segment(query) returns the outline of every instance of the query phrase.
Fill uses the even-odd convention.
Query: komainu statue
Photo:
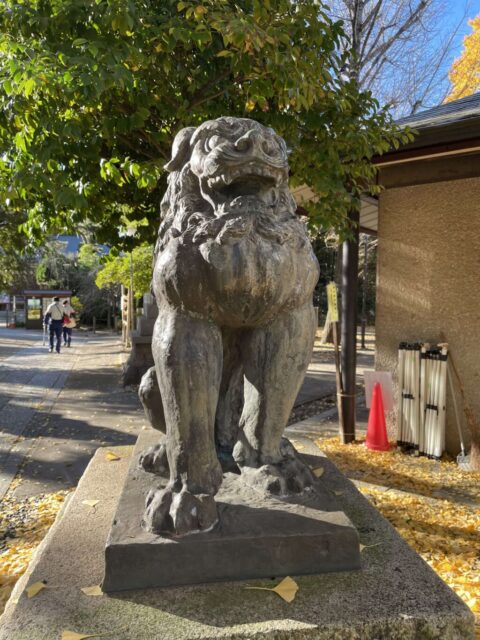
[[[139,392],[154,427],[166,433],[165,441],[143,455],[141,462],[145,470],[170,474],[167,487],[149,491],[144,523],[151,532],[181,535],[214,527],[218,518],[214,497],[222,482],[222,468],[240,472],[242,480],[257,489],[281,496],[301,492],[313,482],[310,470],[296,457],[293,449],[282,435],[311,357],[315,328],[312,294],[320,270],[288,186],[288,164],[286,143],[271,129],[249,119],[224,117],[181,130],[174,140],[167,190],[161,204],[162,221],[156,248],[153,286],[159,310],[151,346],[156,366],[146,373]]]

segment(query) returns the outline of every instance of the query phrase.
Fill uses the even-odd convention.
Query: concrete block
[[[88,597],[81,592],[82,587],[99,584],[103,577],[105,543],[118,503],[133,447],[120,447],[113,449],[122,459],[112,462],[105,460],[105,450],[98,450],[61,518],[57,520],[26,573],[17,584],[0,623],[0,640],[59,640],[63,629],[86,633],[106,633],[111,640],[261,640],[459,640],[474,640],[474,618],[466,606],[402,539],[393,528],[336,468],[311,445],[316,454],[308,459],[310,463],[326,468],[322,478],[330,491],[342,492],[337,501],[359,531],[362,544],[382,543],[362,552],[362,569],[357,571],[293,577],[300,586],[295,599],[290,605],[271,592],[246,590],[246,586],[274,586],[279,580],[261,580],[127,591],[99,597]],[[31,599],[26,598],[25,587],[38,580],[47,580],[47,588]],[[96,498],[100,502],[93,508],[82,503]]]
[[[155,587],[276,576],[312,574],[360,569],[360,556],[358,534],[352,524],[337,504],[332,493],[318,479],[313,487],[299,495],[289,498],[267,497],[244,484],[239,475],[227,472],[216,498],[219,521],[213,530],[180,537],[159,536],[141,529],[146,497],[152,486],[163,487],[167,482],[138,467],[139,454],[158,441],[159,433],[152,430],[145,430],[139,437],[106,547],[106,570],[103,587],[106,592],[136,588]]]

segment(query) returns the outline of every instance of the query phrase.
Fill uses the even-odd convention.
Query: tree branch
[[[230,76],[232,72],[230,68],[223,73],[204,84],[199,90],[195,92],[191,99],[191,104],[194,106],[198,104],[198,101],[202,100],[205,96],[206,91],[207,91],[213,86],[217,85]]]
[[[421,0],[417,8],[409,17],[398,30],[381,45],[376,52],[371,51],[371,54],[364,59],[365,64],[370,64],[370,69],[375,69],[378,64],[386,52],[390,49],[394,42],[398,40],[402,34],[406,33],[411,26],[417,21],[419,16],[427,7],[431,0]]]
[[[370,38],[381,8],[384,0],[378,0],[374,8],[370,13],[364,23],[363,27],[367,26],[367,31],[363,37],[363,44],[360,49],[358,56],[360,61],[364,59],[365,49]]]
[[[133,151],[137,154],[140,154],[144,156],[149,160],[158,160],[158,156],[156,156],[144,149],[140,147],[135,145],[130,141],[128,137],[122,134],[117,134],[118,140],[128,148]],[[162,157],[166,158],[163,152]]]

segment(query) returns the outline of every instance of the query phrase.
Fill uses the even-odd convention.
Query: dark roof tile
[[[467,119],[480,117],[480,91],[470,96],[454,101],[440,105],[416,114],[399,119],[395,122],[399,125],[407,125],[411,128],[415,129],[419,129],[441,126]]]

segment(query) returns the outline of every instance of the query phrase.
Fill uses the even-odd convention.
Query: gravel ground
[[[0,517],[0,614],[1,614],[15,584],[25,571],[36,549],[47,533],[64,501],[69,491],[61,491],[54,493],[37,495],[21,499],[14,497],[15,480],[9,491],[4,497],[2,501]]]
[[[291,412],[289,420],[287,424],[291,425],[323,412],[324,411],[336,407],[336,394],[332,394],[322,398],[296,406]]]

